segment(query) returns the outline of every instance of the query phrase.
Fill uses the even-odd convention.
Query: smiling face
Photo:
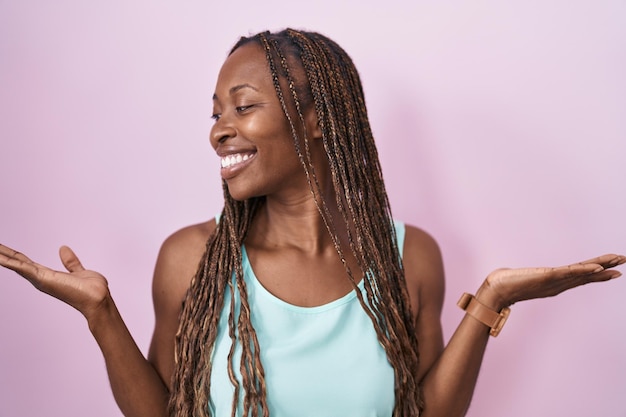
[[[294,142],[288,122],[283,112],[274,87],[265,54],[261,46],[255,43],[249,43],[238,48],[227,58],[220,71],[213,98],[213,116],[215,122],[210,135],[212,145],[221,159],[221,176],[227,183],[229,192],[234,199],[241,200],[259,196],[279,194],[287,197],[291,193],[310,193],[302,166],[295,150]]]

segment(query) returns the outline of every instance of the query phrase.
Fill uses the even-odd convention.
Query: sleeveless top
[[[271,417],[391,417],[394,406],[394,371],[387,359],[386,353],[379,342],[373,325],[357,298],[355,290],[336,300],[317,307],[302,307],[289,304],[267,291],[257,279],[251,266],[245,248],[242,246],[242,263],[251,311],[251,320],[257,334],[266,381],[267,401]],[[228,333],[228,317],[230,309],[230,293],[227,288],[212,359],[210,411],[214,417],[231,417],[234,388],[228,376],[227,357],[232,343]],[[240,366],[241,346],[237,344],[233,360],[235,373],[241,384]],[[404,224],[397,221],[395,225],[399,248],[402,253],[405,230]],[[238,417],[242,417],[244,390],[240,387]],[[238,315],[239,298],[236,293],[235,302]],[[365,294],[362,280],[357,287]]]

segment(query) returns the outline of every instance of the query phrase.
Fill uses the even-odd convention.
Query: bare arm
[[[407,225],[404,255],[403,257],[408,288],[414,315],[420,355],[420,368],[418,374],[425,406],[422,416],[440,416],[451,417],[464,415],[471,400],[488,338],[488,328],[472,319],[465,318],[444,350],[441,322],[441,317],[445,288],[444,270],[439,247],[433,238],[419,229]]]
[[[155,315],[155,327],[148,355],[148,359],[155,367],[161,378],[166,384],[169,391],[172,375],[174,370],[175,338],[178,329],[181,306],[191,280],[195,273],[206,246],[206,241],[215,228],[215,221],[213,220],[207,223],[191,226],[175,233],[166,240],[162,246],[156,265],[152,289]]]
[[[115,398],[122,412],[128,416],[158,416],[165,415],[165,406],[167,398],[167,391],[154,369],[143,356],[125,325],[110,294],[106,279],[97,272],[86,270],[72,251],[66,247],[60,248],[60,258],[68,272],[55,271],[34,262],[24,255],[0,244],[0,265],[13,270],[28,280],[38,289],[72,306],[82,313],[87,320],[90,329],[103,353]]]
[[[407,225],[403,256],[403,260],[408,290],[411,301],[412,312],[415,318],[415,324],[419,350],[419,363],[418,380],[421,380],[441,354],[444,348],[443,334],[441,324],[441,315],[444,299],[445,287],[443,263],[438,245],[432,237],[420,229]]]
[[[101,313],[89,320],[89,326],[103,354],[114,398],[123,414],[127,417],[167,416],[167,404],[169,392],[153,365],[147,361],[130,334],[111,298],[109,297]]]
[[[442,299],[443,283],[443,271],[437,274],[437,269],[420,267],[416,260],[426,265],[437,264],[440,256],[435,242],[418,230],[416,239],[411,240],[410,235],[417,232],[407,229],[407,242],[405,250],[405,268],[411,299],[419,301],[416,322],[421,357],[420,370],[421,385],[425,403],[425,408],[422,417],[449,417],[464,416],[469,407],[489,336],[489,328],[469,315],[464,317],[446,347],[435,358],[428,352],[435,352],[439,343],[439,337],[434,342],[424,337],[440,334],[441,328],[439,317],[441,306],[436,300]],[[626,257],[617,255],[606,255],[580,263],[556,268],[499,269],[489,275],[476,294],[476,298],[482,303],[496,311],[521,300],[554,296],[568,289],[588,283],[608,280],[620,276],[620,272],[609,269],[626,262]]]
[[[123,414],[128,417],[151,417],[166,416],[169,393],[168,383],[174,366],[174,339],[178,324],[178,313],[185,293],[203,251],[210,229],[207,223],[181,230],[170,237],[163,245],[155,268],[154,293],[156,324],[148,360],[144,357],[127,328],[111,296],[106,279],[97,272],[85,270],[75,254],[67,247],[61,247],[60,257],[68,272],[55,271],[32,261],[24,255],[0,244],[0,265],[13,270],[28,280],[38,289],[70,305],[80,311],[86,318],[90,329],[103,354],[114,397]]]

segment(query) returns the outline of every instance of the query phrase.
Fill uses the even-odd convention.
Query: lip
[[[220,168],[221,177],[225,180],[231,179],[237,175],[249,165],[256,157],[256,151],[241,151],[236,152],[218,152],[218,157],[223,158],[235,155],[249,155],[248,159],[242,160],[232,165]]]

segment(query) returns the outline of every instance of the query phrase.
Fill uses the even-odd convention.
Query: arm
[[[207,240],[217,224],[213,221],[188,227],[176,232],[165,241],[160,251],[156,264],[152,290],[155,315],[155,327],[148,355],[148,359],[154,366],[169,390],[175,364],[175,339],[179,324],[179,317],[183,301],[191,280],[195,274],[199,263],[205,250]]]
[[[424,417],[443,416],[464,416],[469,406],[489,336],[489,328],[471,316],[466,314],[440,357],[426,375],[422,382],[426,403]],[[498,311],[519,301],[554,296],[564,291],[587,283],[604,281],[619,277],[622,273],[608,269],[626,263],[626,257],[617,255],[606,255],[588,261],[556,268],[499,269],[493,272],[488,276],[476,293],[477,300],[494,311]]]
[[[105,358],[111,386],[117,403],[125,416],[144,416],[149,417],[167,416],[167,407],[170,389],[170,382],[174,369],[175,338],[178,328],[180,310],[187,290],[194,275],[205,248],[206,242],[215,227],[215,221],[187,227],[178,231],[166,239],[161,248],[157,260],[153,277],[152,292],[155,317],[155,326],[147,361],[134,344],[124,342],[131,339],[125,327],[110,329],[114,324],[123,324],[118,313],[102,321],[97,332],[92,331],[99,343]],[[114,334],[128,334],[127,338],[115,339]],[[102,334],[108,330],[113,337]],[[110,343],[102,344],[100,339]]]
[[[416,326],[421,358],[419,374],[425,405],[422,417],[451,416],[464,416],[471,400],[489,336],[489,328],[469,315],[464,317],[446,347],[435,356],[431,353],[436,351],[441,342],[427,339],[428,335],[441,334],[440,316],[443,287],[443,269],[422,266],[437,265],[440,261],[440,255],[436,243],[427,235],[417,229],[407,227],[407,238],[404,255],[408,289],[413,305],[417,304]],[[591,282],[602,281],[619,277],[620,273],[608,269],[626,262],[626,257],[615,255],[607,255],[580,263],[558,268],[500,269],[490,274],[476,293],[477,300],[495,311],[522,300],[552,296],[571,288]]]
[[[125,325],[110,294],[106,279],[97,272],[86,270],[72,251],[66,247],[60,248],[60,258],[68,272],[55,271],[34,262],[24,255],[0,244],[0,265],[13,270],[28,280],[38,289],[72,306],[82,313],[87,320],[90,329],[103,353],[115,398],[122,412],[128,416],[156,416],[165,415],[167,396],[167,391],[154,369],[143,356]]]
[[[151,417],[166,416],[169,391],[167,384],[174,365],[174,339],[178,324],[178,312],[185,293],[202,253],[210,230],[209,223],[184,229],[171,236],[163,245],[155,268],[154,289],[155,312],[157,316],[154,334],[150,349],[149,360],[145,358],[136,344],[123,321],[110,294],[106,279],[96,272],[85,270],[74,253],[67,246],[60,249],[60,257],[68,273],[52,270],[32,261],[25,256],[5,246],[0,245],[0,265],[13,270],[31,282],[36,288],[65,302],[80,311],[86,318],[90,329],[103,354],[113,393],[118,405],[125,416],[147,416]]]
[[[123,414],[128,417],[143,416],[166,417],[169,392],[153,365],[147,361],[130,334],[113,302],[109,296],[101,313],[88,320],[90,329],[103,354],[114,398]]]
[[[489,334],[487,327],[466,316],[444,350],[441,319],[445,289],[444,269],[440,250],[435,240],[422,230],[407,225],[405,245],[403,258],[408,289],[415,318],[415,323],[420,355],[420,366],[418,374],[425,406],[422,417],[444,416],[449,417],[464,416],[472,397]]]

